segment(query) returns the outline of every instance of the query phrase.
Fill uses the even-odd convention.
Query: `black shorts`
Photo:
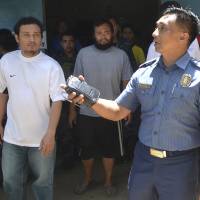
[[[99,155],[105,158],[114,158],[120,155],[119,137],[118,132],[117,122],[110,121],[100,117],[92,117],[83,115],[79,115],[77,122],[77,138],[81,149],[80,154],[82,160],[85,160],[93,158]]]

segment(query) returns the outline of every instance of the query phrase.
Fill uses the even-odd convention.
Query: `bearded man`
[[[102,98],[106,98],[114,100],[121,92],[121,86],[125,87],[129,80],[132,74],[132,70],[130,64],[129,59],[126,53],[113,45],[114,31],[112,24],[108,20],[102,19],[94,22],[94,44],[85,48],[81,49],[77,57],[75,65],[74,74],[75,76],[82,74],[87,82],[100,90]],[[105,181],[104,183],[106,195],[110,196],[116,192],[116,188],[113,186],[112,177],[115,157],[119,155],[119,151],[118,126],[118,122],[115,122],[102,118],[89,108],[84,105],[80,107],[80,112],[77,118],[76,108],[72,104],[70,111],[69,122],[72,127],[76,122],[77,126],[77,136],[81,150],[80,153],[84,169],[84,180],[76,186],[75,191],[76,194],[81,194],[90,189],[93,184],[92,171],[93,171],[94,159],[97,155],[101,155],[105,174]]]

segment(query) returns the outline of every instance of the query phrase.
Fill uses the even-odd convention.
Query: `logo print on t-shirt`
[[[11,78],[17,76],[14,74],[10,74],[10,76]]]

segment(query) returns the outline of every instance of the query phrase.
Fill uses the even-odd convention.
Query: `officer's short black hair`
[[[177,1],[173,1],[169,0],[171,1],[167,1],[161,4],[160,7],[160,15],[162,15],[166,9],[171,8],[169,7],[174,7],[181,8],[181,6]]]
[[[104,24],[107,24],[109,27],[112,33],[114,33],[114,29],[112,23],[108,20],[105,18],[99,18],[101,19],[97,19],[94,23],[94,27],[93,25],[95,31],[95,28],[100,26]]]
[[[34,17],[30,16],[28,17],[24,17],[20,19],[19,20],[14,27],[14,31],[16,35],[19,35],[20,27],[24,25],[29,25],[33,24],[38,25],[39,29],[40,28],[41,35],[42,37],[43,27],[43,26],[41,22],[37,19]]]
[[[199,19],[191,10],[187,9],[180,8],[174,7],[170,7],[163,13],[163,17],[164,15],[168,15],[175,14],[177,18],[176,21],[177,24],[187,30],[189,34],[189,44],[197,37],[198,33],[198,29]]]

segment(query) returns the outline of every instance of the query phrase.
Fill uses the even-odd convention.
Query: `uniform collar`
[[[185,70],[191,58],[188,52],[186,52],[182,57],[177,60],[176,65],[180,68],[184,70]]]
[[[191,58],[188,52],[185,53],[185,54],[176,61],[175,65],[184,70],[185,70]],[[163,62],[162,56],[160,56],[160,58],[158,62],[160,67],[166,68],[165,67],[165,66]],[[176,66],[172,67],[172,70],[174,67]]]

